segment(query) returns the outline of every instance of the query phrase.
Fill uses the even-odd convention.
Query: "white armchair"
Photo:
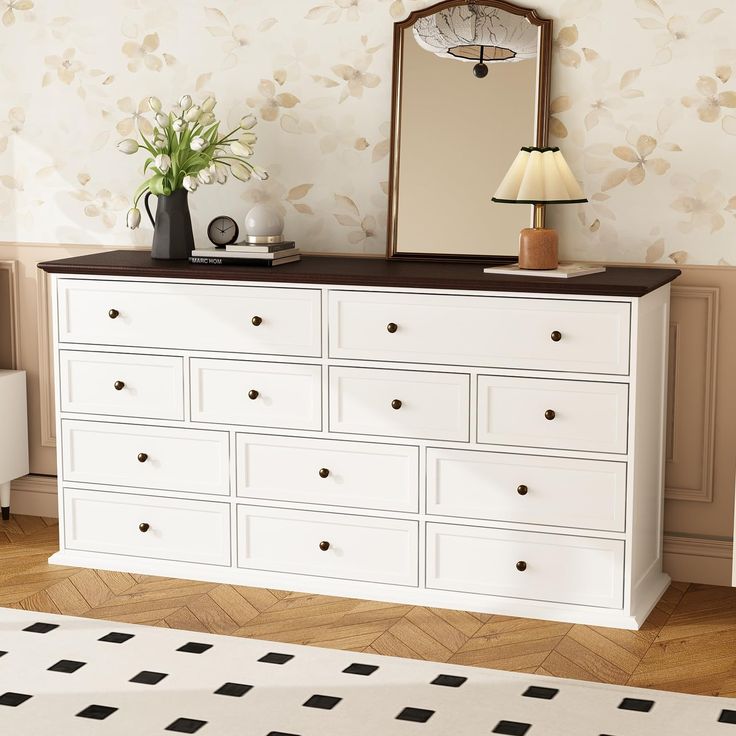
[[[0,505],[2,512],[2,519],[7,520],[10,516],[10,481],[29,473],[26,389],[26,375],[24,371],[0,370]]]

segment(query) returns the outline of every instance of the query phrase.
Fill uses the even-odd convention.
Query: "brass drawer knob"
[[[149,457],[147,453],[142,452],[137,455],[137,460],[141,463],[145,463],[148,459]]]
[[[528,491],[528,487],[526,485],[522,484],[517,487],[517,493],[522,496],[523,496],[527,495]]]
[[[263,321],[261,317],[256,315],[252,317],[251,322],[253,326],[257,327],[261,325]]]
[[[522,572],[526,571],[527,567],[527,563],[526,562],[522,560],[523,561],[518,561],[516,564],[516,569],[521,572]]]
[[[150,529],[150,525],[145,522],[141,522],[138,527],[140,532],[145,533]]]
[[[321,541],[319,544],[319,549],[322,551],[328,551],[330,547],[330,543],[327,541]]]
[[[252,389],[248,391],[248,398],[252,400],[254,400],[258,398],[259,394],[258,390]]]
[[[546,419],[550,421],[554,420],[556,416],[556,412],[551,409],[547,409],[549,410],[546,410],[544,415]]]
[[[330,473],[329,469],[325,468],[321,468],[318,472],[319,476],[324,479],[328,477]]]
[[[113,308],[109,310],[108,315],[110,319],[114,319],[118,318],[120,314],[118,310]]]
[[[391,322],[387,324],[387,331],[392,334],[397,332],[399,326],[395,323]]]
[[[391,407],[395,410],[399,410],[402,406],[402,401],[398,399],[394,399],[391,403]]]
[[[556,330],[551,333],[551,340],[555,342],[559,342],[562,338],[562,333]]]
[[[122,381],[117,380],[119,381],[115,381],[114,385],[114,389],[118,391],[120,391],[125,387],[125,383]]]

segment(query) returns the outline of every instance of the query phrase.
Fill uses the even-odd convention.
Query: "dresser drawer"
[[[626,463],[579,459],[431,448],[427,449],[427,513],[437,515],[618,532],[625,530],[626,490]]]
[[[62,420],[62,447],[63,477],[65,481],[208,494],[229,495],[229,437],[227,432],[209,431],[70,420]]]
[[[379,583],[418,586],[418,522],[306,511],[295,511],[238,505],[238,563],[239,567]]]
[[[190,364],[191,398],[191,417],[193,422],[219,423],[287,429],[321,430],[321,366],[315,365],[208,359],[191,359]]]
[[[611,608],[621,608],[623,602],[624,541],[612,540],[429,523],[427,527],[427,588]]]
[[[330,431],[347,433],[469,442],[469,378],[468,374],[336,367],[329,368],[330,416]]]
[[[179,357],[61,350],[60,355],[60,377],[61,411],[69,412],[155,419],[184,420],[184,400],[183,359]]]
[[[58,283],[59,339],[60,343],[76,343],[284,355],[321,356],[321,298],[319,290],[283,288],[61,279]]]
[[[626,303],[532,298],[484,297],[356,292],[334,290],[329,295],[330,326],[329,351],[331,357],[376,360],[608,374],[629,374],[630,305]],[[559,339],[553,339],[553,333],[559,333]]]
[[[380,510],[418,512],[418,448],[395,445],[271,436],[239,434],[237,438],[237,494],[242,497],[266,500],[319,504]]]
[[[628,386],[624,384],[560,380],[514,378],[499,376],[478,376],[478,442],[501,445],[532,447],[625,454],[627,450],[628,416]]]
[[[64,488],[64,530],[65,546],[69,549],[225,566],[230,564],[230,504],[142,496],[125,493],[109,493],[97,490],[85,490]]]

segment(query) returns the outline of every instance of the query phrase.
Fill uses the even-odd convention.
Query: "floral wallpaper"
[[[0,241],[86,243],[110,246],[151,243],[151,226],[135,231],[125,229],[125,213],[141,175],[139,160],[122,156],[114,145],[137,130],[150,133],[152,117],[144,100],[154,94],[170,106],[183,94],[217,96],[219,117],[234,125],[249,111],[260,117],[255,161],[270,171],[270,180],[201,188],[190,197],[197,241],[203,244],[205,224],[217,214],[230,214],[241,220],[252,203],[270,201],[285,214],[288,234],[305,250],[382,254],[385,247],[393,22],[432,0],[183,0],[175,4],[168,0],[0,0]],[[561,146],[590,199],[589,205],[551,208],[550,219],[560,230],[563,257],[600,260],[736,265],[736,82],[736,0],[534,0],[539,14],[555,20],[552,109],[553,143]],[[452,140],[438,141],[437,177],[442,177],[441,156],[452,154]]]

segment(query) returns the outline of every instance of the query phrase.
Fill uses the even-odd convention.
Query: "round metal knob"
[[[524,572],[527,568],[527,564],[526,562],[522,560],[523,561],[518,561],[516,564],[516,569],[521,572]]]
[[[145,463],[148,459],[149,456],[145,453],[142,452],[137,455],[137,458],[140,463]]]
[[[391,407],[395,410],[399,410],[402,406],[402,402],[398,399],[394,399],[391,403]]]
[[[552,332],[550,336],[552,341],[557,342],[559,342],[562,338],[562,333],[556,330]]]
[[[556,415],[555,411],[551,409],[547,409],[549,410],[546,410],[544,415],[546,419],[551,421],[555,419]]]
[[[150,529],[150,525],[147,523],[144,522],[140,523],[138,528],[140,532],[145,533]]]
[[[109,310],[108,315],[110,319],[116,319],[119,315],[120,314],[118,310],[113,308]]]
[[[527,495],[528,491],[528,487],[526,485],[522,484],[517,487],[517,493],[522,496],[523,496]]]
[[[324,479],[328,477],[330,473],[329,469],[325,468],[321,468],[318,472],[319,476]]]
[[[331,544],[327,541],[321,541],[319,544],[319,548],[321,551],[325,551],[329,550]]]
[[[391,322],[387,324],[387,331],[392,334],[397,332],[399,326],[395,323]]]
[[[258,390],[252,389],[248,391],[248,398],[252,400],[254,400],[258,398],[259,394]]]
[[[252,325],[256,327],[260,326],[261,325],[263,321],[261,317],[259,316],[253,316],[251,320]]]
[[[115,381],[114,385],[114,389],[118,391],[120,391],[125,387],[125,383],[122,381],[117,380],[119,381]]]

